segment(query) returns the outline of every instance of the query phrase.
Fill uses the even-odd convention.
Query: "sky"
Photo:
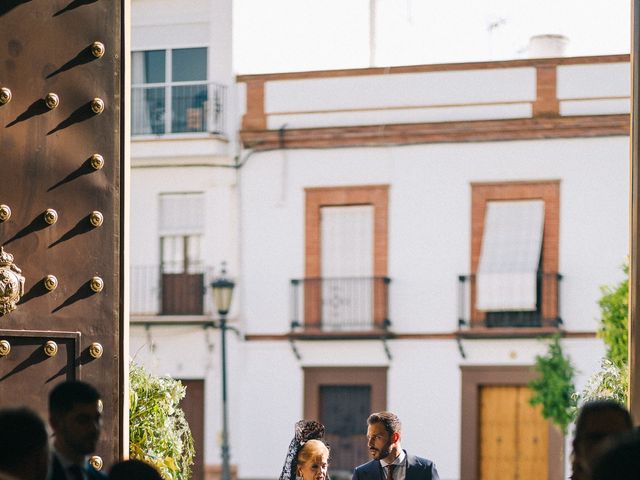
[[[565,55],[572,56],[628,53],[630,49],[630,0],[376,0],[375,45],[372,66],[370,51],[370,0],[234,0],[234,68],[237,73],[259,73],[445,63],[525,58],[530,37],[543,34],[559,34],[568,38]]]

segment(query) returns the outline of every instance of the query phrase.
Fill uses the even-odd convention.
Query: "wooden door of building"
[[[186,380],[182,379],[181,382],[186,388],[186,395],[180,404],[183,410],[191,431],[194,440],[195,454],[194,462],[192,466],[192,473],[191,480],[203,480],[205,477],[205,445],[204,426],[205,420],[204,407],[205,401],[204,384],[204,380],[198,379],[194,379]]]
[[[543,419],[539,406],[533,406],[528,403],[532,393],[527,386],[482,386],[480,392],[480,480],[489,480],[500,478],[519,480],[543,480],[548,478],[548,472],[549,429],[548,422]]]
[[[74,0],[11,0],[0,2],[0,207],[0,399],[0,407],[27,405],[47,418],[47,394],[57,384],[66,379],[82,379],[94,385],[102,393],[104,428],[92,463],[105,469],[129,447],[123,442],[123,387],[126,315],[122,303],[126,276],[122,262],[124,241],[123,173],[125,169],[123,108],[125,92],[121,65],[126,55],[124,42],[125,0],[96,1]]]
[[[362,463],[367,456],[367,446],[365,422],[363,422],[371,412],[371,385],[322,385],[320,389],[320,420],[326,427],[326,441],[331,447],[331,468],[333,472],[338,472],[347,476],[351,473],[354,467]]]

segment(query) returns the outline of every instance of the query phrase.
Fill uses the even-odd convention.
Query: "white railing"
[[[212,82],[195,82],[156,83],[132,86],[131,98],[132,102],[132,117],[131,121],[132,135],[161,135],[177,133],[207,132],[212,133],[224,134],[226,95],[226,87]]]

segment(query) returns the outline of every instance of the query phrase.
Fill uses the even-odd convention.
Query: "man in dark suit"
[[[369,453],[373,460],[354,469],[352,480],[440,480],[434,463],[427,459],[408,454],[401,446],[401,423],[397,416],[390,412],[381,412],[371,414],[368,419],[367,437]]]
[[[51,392],[49,398],[49,410],[50,424],[54,434],[53,446],[54,450],[51,473],[51,480],[102,480],[108,478],[104,474],[94,469],[88,461],[89,455],[94,452],[100,435],[102,424],[102,405],[98,391],[92,386],[84,382],[78,381],[67,381],[57,385]]]

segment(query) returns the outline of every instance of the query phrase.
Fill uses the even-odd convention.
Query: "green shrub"
[[[573,419],[576,399],[573,379],[575,370],[569,359],[564,356],[560,343],[560,335],[555,335],[548,344],[548,350],[545,356],[536,355],[535,370],[539,376],[528,384],[535,394],[530,399],[531,405],[542,404],[542,414],[545,419],[549,419],[566,433],[568,426]]]
[[[626,277],[616,285],[612,286],[601,286],[602,296],[598,303],[601,310],[600,324],[597,332],[599,337],[602,338],[606,345],[607,351],[606,355],[609,360],[620,369],[627,365],[628,360],[628,263],[622,267]]]
[[[131,361],[129,378],[130,382],[130,407],[129,414],[130,458],[143,460],[155,466],[165,480],[188,480],[191,475],[191,467],[195,453],[193,439],[183,411],[179,406],[179,402],[185,397],[186,389],[180,382],[169,377],[160,377],[152,375]]]
[[[602,296],[598,302],[601,312],[597,334],[604,341],[606,348],[606,357],[602,359],[600,369],[591,376],[582,392],[576,396],[576,401],[579,406],[590,400],[608,398],[613,398],[626,406],[628,398],[628,270],[628,263],[622,266],[625,275],[624,279],[614,286],[601,286]]]

